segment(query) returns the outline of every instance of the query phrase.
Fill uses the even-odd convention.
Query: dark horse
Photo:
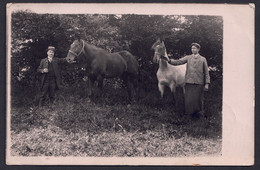
[[[76,59],[84,64],[88,73],[88,79],[89,87],[88,95],[91,96],[93,95],[93,86],[95,81],[97,81],[99,90],[101,91],[103,86],[103,78],[109,78],[120,77],[124,82],[127,88],[128,92],[129,100],[133,100],[133,90],[134,86],[133,82],[135,82],[138,75],[138,63],[136,57],[131,54],[131,53],[127,51],[123,51],[112,53],[110,53],[102,49],[88,43],[85,40],[79,39],[75,41],[70,45],[70,49],[68,53],[66,58],[69,63],[74,63]]]

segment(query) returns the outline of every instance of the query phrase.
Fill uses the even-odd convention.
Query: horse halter
[[[165,48],[165,52],[164,50],[165,54],[160,53],[162,52],[155,51],[155,55],[159,55],[160,59],[163,57],[169,58],[168,57],[166,50]]]
[[[164,55],[158,52],[155,52],[156,56],[157,55],[163,56]]]
[[[153,53],[155,54],[160,56],[160,57],[165,55],[160,52],[157,52],[160,50],[157,50]],[[159,46],[158,44],[157,46]]]
[[[75,56],[78,57],[83,53],[85,53],[84,48],[85,45],[83,40],[80,40],[83,42],[81,51],[77,54],[78,53],[76,53],[71,50],[69,50],[69,53],[71,53]]]

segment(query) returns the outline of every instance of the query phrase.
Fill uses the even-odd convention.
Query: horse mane
[[[108,53],[110,53],[104,49],[102,49],[102,48],[90,43],[87,41],[83,39],[78,40],[80,41],[80,40],[84,41],[84,45],[85,44],[87,48],[89,48],[93,50],[102,51]]]

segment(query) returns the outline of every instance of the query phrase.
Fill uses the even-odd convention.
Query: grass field
[[[204,117],[193,119],[175,111],[171,96],[167,94],[164,100],[158,100],[159,93],[156,91],[144,94],[140,93],[141,96],[137,102],[130,105],[126,101],[127,92],[123,89],[104,89],[105,92],[103,98],[96,98],[90,101],[82,95],[82,88],[65,88],[57,94],[56,102],[50,106],[46,105],[41,108],[34,107],[29,97],[12,97],[11,120],[11,154],[15,156],[100,156],[105,157],[109,156],[132,157],[168,157],[197,156],[217,156],[221,154],[222,138],[222,130],[221,95],[215,97],[209,93],[206,96],[206,116]],[[30,96],[25,92],[20,92],[21,96],[25,95]]]

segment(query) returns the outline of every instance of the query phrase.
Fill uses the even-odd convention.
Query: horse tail
[[[124,59],[123,58],[125,66],[125,70],[123,71],[127,72],[128,70],[128,64],[126,60]]]
[[[126,61],[127,65],[127,70],[125,71],[129,73],[137,76],[138,74],[138,65],[137,58],[129,52],[127,51],[121,51],[117,53],[122,56],[122,58]]]

